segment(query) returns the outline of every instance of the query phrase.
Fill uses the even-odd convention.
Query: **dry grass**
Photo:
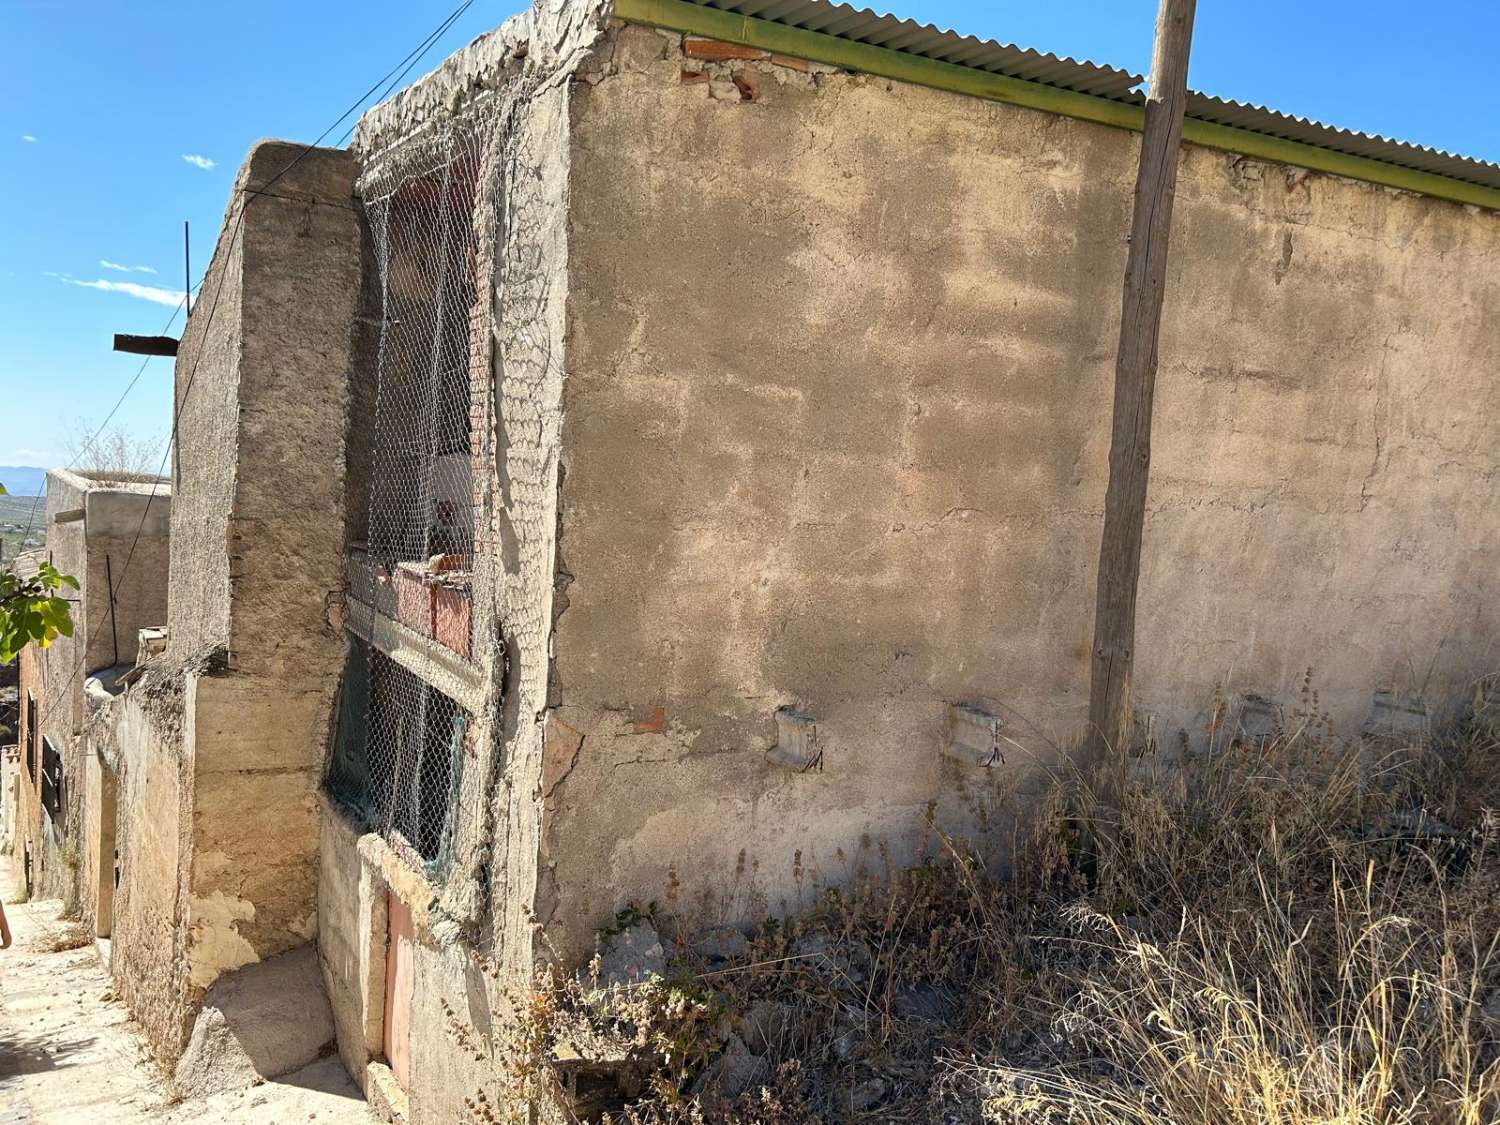
[[[795,920],[768,919],[733,960],[707,965],[680,942],[671,980],[600,993],[571,980],[529,996],[518,1040],[507,1049],[518,1091],[535,1094],[557,1047],[628,1063],[620,1121],[723,1122],[1285,1123],[1289,1125],[1443,1125],[1500,1121],[1500,820],[1500,744],[1491,725],[1476,720],[1448,738],[1418,747],[1337,742],[1308,723],[1263,745],[1238,744],[1134,771],[1116,820],[1091,824],[1087,787],[1060,777],[1015,839],[1005,880],[960,841],[945,839],[941,858],[860,882]],[[1103,841],[1085,865],[1078,840]]]

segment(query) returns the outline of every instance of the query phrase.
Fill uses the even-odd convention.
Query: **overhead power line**
[[[289,172],[378,90],[394,88],[393,77],[398,84],[475,0],[464,0],[445,20],[389,71],[374,83],[311,143],[303,147],[296,157],[259,188],[247,191],[239,203],[227,243],[231,248],[239,232],[246,207]],[[179,420],[188,400],[203,353],[201,347],[196,354],[179,399],[174,405],[171,436],[123,565],[110,588],[107,603],[113,603],[114,593],[121,588],[129,569],[170,455],[175,446]],[[202,332],[205,338],[212,324],[222,290],[225,271],[220,270]],[[59,700],[82,671],[87,656],[86,652],[80,654],[71,674],[56,694]],[[49,703],[39,719],[36,729],[41,730],[52,705],[53,692],[49,690],[47,696]],[[107,607],[93,627],[101,628],[108,613]]]

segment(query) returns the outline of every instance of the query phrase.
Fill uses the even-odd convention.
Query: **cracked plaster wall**
[[[559,557],[567,605],[557,622],[544,789],[544,918],[559,949],[584,956],[597,921],[628,899],[659,899],[676,873],[686,896],[710,888],[743,913],[754,883],[773,907],[806,901],[811,881],[843,878],[886,840],[899,858],[919,848],[929,804],[946,820],[973,823],[976,802],[1066,746],[1086,713],[1095,565],[1107,468],[1111,381],[1138,137],[1124,131],[946,93],[768,59],[705,60],[659,32],[627,27],[572,95],[569,302]],[[1138,701],[1171,733],[1199,730],[1217,682],[1292,702],[1307,667],[1341,730],[1363,722],[1374,689],[1426,678],[1429,695],[1451,693],[1493,663],[1498,415],[1484,406],[1500,356],[1500,219],[1488,212],[1200,149],[1183,151],[1164,324],[1139,623]],[[1006,770],[968,770],[939,755],[947,703],[978,702],[1006,719]],[[823,772],[791,775],[766,764],[776,707],[792,704],[818,717]]]

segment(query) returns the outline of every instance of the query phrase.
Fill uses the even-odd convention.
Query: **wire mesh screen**
[[[378,650],[356,640],[351,643],[340,714],[339,730],[328,777],[329,789],[357,815],[413,861],[420,861],[430,873],[440,873],[446,864],[452,836],[452,820],[470,717],[457,703]]]
[[[381,290],[382,313],[368,470],[370,486],[367,525],[351,545],[348,589],[365,638],[351,643],[338,736],[329,771],[329,789],[394,844],[415,854],[433,873],[445,867],[470,717],[454,697],[465,676],[453,666],[472,663],[474,649],[473,578],[476,518],[474,453],[483,450],[488,426],[487,365],[479,362],[487,319],[476,276],[479,241],[475,200],[483,158],[480,130],[454,128],[426,136],[363,181],[362,190]],[[401,652],[392,660],[382,649]]]

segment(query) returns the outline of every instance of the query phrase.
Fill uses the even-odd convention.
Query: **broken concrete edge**
[[[1144,128],[1144,106],[1015,78],[679,0],[613,0],[612,15],[629,22],[754,47],[773,54],[795,57],[859,72],[1138,132]],[[1500,189],[1390,163],[1189,117],[1183,124],[1182,142],[1484,208],[1500,211]]]
[[[369,831],[357,816],[321,786],[315,796],[323,817],[334,821],[342,831],[352,837],[361,862],[373,871],[384,888],[411,911],[414,938],[432,944],[435,939],[435,927],[444,920],[437,909],[440,898],[438,891],[422,870],[396,849],[392,847],[377,833]]]
[[[174,1091],[185,1097],[201,1097],[250,1086],[294,1072],[326,1054],[336,1035],[333,1012],[324,987],[316,942],[310,943],[218,976],[206,992],[195,1017],[188,1044],[173,1072]]]
[[[365,113],[357,123],[352,147],[373,161],[384,150],[413,140],[485,95],[501,89],[523,73],[544,78],[564,75],[574,70],[608,26],[610,6],[607,0],[539,0],[445,59],[434,70]]]
[[[412,1120],[409,1097],[388,1065],[380,1061],[372,1060],[367,1064],[364,1077],[364,1091],[372,1112],[380,1119],[392,1125],[406,1125]]]

